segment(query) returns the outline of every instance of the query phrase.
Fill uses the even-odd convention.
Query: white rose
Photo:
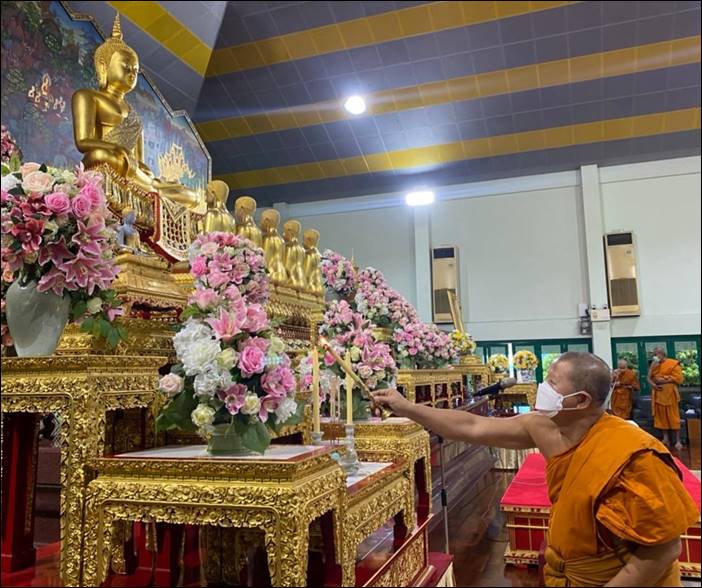
[[[277,423],[283,423],[287,421],[292,415],[294,415],[297,409],[297,405],[296,401],[289,397],[285,397],[274,412],[276,416]]]
[[[238,363],[239,353],[232,348],[226,348],[219,353],[217,357],[217,362],[218,366],[225,370],[230,370]]]
[[[352,346],[350,350],[351,360],[354,361],[359,361],[361,357],[361,350],[360,348],[356,346]]]
[[[196,319],[189,318],[186,322],[183,327],[174,337],[173,342],[176,353],[179,357],[187,352],[188,349],[195,341],[203,339],[214,339],[214,333],[210,327],[205,323]]]
[[[1,186],[3,190],[8,191],[8,192],[13,189],[20,185],[20,180],[13,174],[8,174],[3,176],[2,177],[1,182]]]
[[[213,423],[215,414],[215,410],[211,407],[205,404],[200,404],[191,412],[191,419],[201,432],[211,432],[213,429]]]
[[[170,373],[161,378],[159,381],[159,389],[170,397],[172,397],[182,391],[184,383],[182,378],[176,374]]]
[[[54,181],[54,177],[47,173],[39,171],[34,171],[24,176],[23,175],[22,186],[25,193],[32,193],[34,192],[42,194],[51,191]]]
[[[256,395],[250,394],[245,397],[243,406],[240,411],[245,414],[252,415],[258,414],[261,405],[260,398]]]
[[[94,297],[89,299],[86,304],[87,310],[89,314],[94,315],[98,313],[102,310],[103,300],[99,297]]]
[[[368,378],[372,376],[373,372],[372,368],[366,365],[361,365],[358,370],[358,373],[360,377],[365,378],[363,379]]]
[[[285,352],[285,343],[281,338],[277,337],[271,337],[268,351],[272,354],[279,354]]]

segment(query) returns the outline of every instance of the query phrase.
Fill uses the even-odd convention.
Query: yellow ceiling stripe
[[[541,88],[634,73],[700,61],[700,35],[675,40],[644,45],[622,51],[618,50],[497,71],[382,91],[367,96],[368,116],[459,101]],[[352,118],[336,101],[327,101],[295,109],[281,109],[254,115],[213,120],[196,124],[204,141],[216,141],[245,136],[273,130],[279,131]]]
[[[540,11],[573,3],[567,1],[545,2],[476,2],[442,1],[346,21],[233,46],[215,49],[212,54],[206,76],[214,76],[314,56],[435,32],[462,27],[527,13]]]
[[[621,140],[667,133],[700,129],[700,107],[680,110],[593,122],[457,142],[340,159],[220,175],[218,179],[225,180],[233,189],[243,189],[301,181],[307,181],[356,175],[372,172],[409,170],[418,166],[437,165],[465,160],[605,141]]]
[[[107,3],[141,29],[170,51],[177,57],[201,75],[205,75],[212,51],[212,49],[203,42],[156,1],[108,1]]]

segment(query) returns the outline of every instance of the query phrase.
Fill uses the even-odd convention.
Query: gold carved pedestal
[[[370,462],[392,462],[402,465],[409,483],[412,506],[406,514],[406,524],[412,530],[417,523],[417,513],[424,517],[429,514],[431,498],[431,454],[429,434],[419,425],[408,419],[395,417],[384,420],[356,421],[354,425],[355,447],[361,461]],[[344,423],[332,422],[327,419],[321,423],[324,440],[336,440],[345,438]],[[419,495],[419,503],[415,504],[415,487]]]
[[[397,385],[408,400],[435,407],[442,405],[448,400],[448,407],[452,406],[452,401],[457,397],[463,398],[461,391],[462,375],[459,370],[450,368],[444,369],[402,369],[398,370]],[[430,398],[421,402],[417,401],[417,389],[421,386],[430,386]],[[447,396],[442,396],[441,390],[446,385]]]
[[[276,586],[306,586],[309,524],[327,512],[333,512],[337,561],[341,561],[342,530],[346,501],[346,491],[343,472],[329,456],[330,448],[279,446],[273,451],[291,451],[298,454],[288,459],[275,459],[269,450],[265,456],[250,458],[213,458],[206,455],[204,446],[174,447],[96,460],[97,478],[89,484],[86,508],[86,528],[84,550],[84,586],[98,586],[107,578],[111,553],[112,536],[120,521],[156,522],[257,530],[263,532],[272,584]]]
[[[2,358],[2,413],[59,413],[63,420],[61,431],[60,558],[60,577],[65,586],[78,586],[81,578],[81,554],[85,490],[89,477],[85,470],[88,462],[103,455],[104,449],[106,416],[109,411],[142,407],[150,408],[150,423],[160,407],[160,394],[158,390],[158,369],[167,359],[163,357],[105,356],[78,355],[29,358]]]

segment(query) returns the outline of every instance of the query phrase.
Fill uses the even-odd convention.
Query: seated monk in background
[[[589,353],[569,352],[562,355],[550,366],[546,381],[539,385],[535,412],[508,418],[484,417],[457,410],[438,409],[411,403],[395,390],[384,390],[374,393],[374,401],[387,405],[399,416],[408,417],[446,438],[511,449],[538,448],[547,460],[547,486],[552,505],[547,538],[545,580],[547,586],[681,586],[678,559],[681,549],[680,535],[699,519],[697,508],[681,481],[681,474],[665,446],[641,429],[606,413],[603,406],[610,391],[610,369],[602,360]]]
[[[674,432],[676,436],[676,442],[675,447],[679,452],[682,448],[680,433],[680,411],[679,407],[680,397],[678,386],[683,383],[684,378],[680,364],[677,360],[667,358],[665,350],[657,346],[654,350],[654,359],[649,369],[648,379],[652,392],[652,404],[654,420],[654,427],[663,431],[663,441],[667,446],[670,442],[669,430]]]
[[[618,362],[618,368],[612,372],[612,379],[613,387],[610,406],[613,414],[626,420],[630,419],[633,405],[633,393],[640,390],[638,375],[634,370],[630,369],[626,360],[620,359]]]

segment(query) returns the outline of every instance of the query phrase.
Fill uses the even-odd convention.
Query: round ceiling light
[[[350,97],[346,100],[344,104],[344,108],[351,114],[356,115],[360,115],[366,111],[366,105],[365,100],[360,95],[355,95]]]

